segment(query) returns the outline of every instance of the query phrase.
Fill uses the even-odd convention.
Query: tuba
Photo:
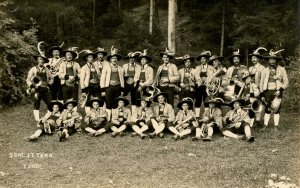
[[[213,78],[211,81],[207,82],[206,83],[206,91],[208,96],[214,96],[218,93],[221,83],[221,79],[216,77],[217,78]]]
[[[253,100],[255,101],[252,101],[250,105],[248,105],[244,108],[242,108],[246,110],[249,109],[247,110],[251,109],[253,112],[257,113],[262,111],[263,107],[263,105],[261,101],[257,99]]]
[[[159,88],[158,90],[157,86],[156,88],[155,85],[153,85],[146,87],[146,90],[145,90],[150,96],[145,98],[147,99],[145,100],[149,101],[153,99],[154,95],[155,95],[160,92],[161,92]]]

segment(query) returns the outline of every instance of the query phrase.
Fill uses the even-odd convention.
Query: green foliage
[[[27,30],[23,30],[21,33],[16,30],[10,28],[14,28],[17,21],[8,13],[7,8],[8,5],[13,4],[9,1],[6,1],[0,4],[0,12],[1,16],[0,23],[0,63],[0,98],[1,104],[9,104],[21,101],[24,97],[26,86],[25,82],[28,69],[32,64],[32,60],[29,55],[35,54],[35,45],[32,45],[37,43],[37,37],[36,35],[37,29],[33,27]]]

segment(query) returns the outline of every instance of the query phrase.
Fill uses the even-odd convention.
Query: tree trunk
[[[176,4],[176,0],[169,0],[168,17],[168,49],[175,53],[175,21]]]
[[[60,13],[58,12],[56,12],[56,23],[57,31],[57,35],[56,37],[58,42],[63,41],[63,31],[62,26],[60,20]]]
[[[93,0],[92,4],[93,2],[93,10],[92,21],[92,25],[94,29],[95,22],[95,18],[96,4],[96,0]]]
[[[149,28],[149,34],[152,35],[153,29],[153,22],[154,8],[155,5],[153,4],[155,3],[154,0],[150,0],[150,13]]]
[[[225,24],[225,1],[227,0],[223,0],[222,3],[222,27],[221,40],[220,55],[221,56],[223,56],[224,42],[224,34],[225,30],[224,32]]]

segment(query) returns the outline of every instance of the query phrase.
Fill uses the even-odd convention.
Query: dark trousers
[[[131,104],[134,105],[138,105],[136,104],[137,102],[137,98],[139,98],[138,94],[139,95],[140,94],[134,86],[134,84],[126,84],[125,82],[124,95],[125,96],[127,96],[130,92],[131,98]]]
[[[78,101],[78,85],[73,86],[75,87],[71,86],[63,85],[62,88],[63,93],[63,97],[64,101],[65,101],[72,98],[77,101]]]
[[[193,99],[193,101],[195,97],[195,93],[193,90],[193,92],[189,90],[182,90],[180,94],[179,93],[180,97],[180,101],[181,100],[184,98],[189,97]]]
[[[162,92],[163,92],[167,93],[168,97],[167,95],[167,102],[173,106],[174,106],[174,87],[164,86],[159,86],[159,88],[161,91]]]
[[[53,84],[50,87],[51,100],[61,100],[63,99],[63,95],[62,88],[60,80],[58,76],[56,76],[55,75],[54,80]]]
[[[121,95],[122,87],[119,85],[115,85],[117,86],[110,85],[110,86],[106,88],[106,93],[105,91],[106,97],[105,96],[106,100],[107,109],[111,109],[115,107],[116,107],[115,104],[115,99],[119,97]]]
[[[88,100],[92,98],[91,97],[95,98],[96,97],[101,98],[101,92],[102,92],[99,84],[91,84],[91,82],[87,88],[88,98]]]
[[[195,100],[196,98],[195,106],[196,108],[200,108],[203,100],[204,103],[207,97],[208,96],[206,90],[206,86],[204,85],[202,85],[196,88]]]
[[[34,104],[34,108],[35,110],[39,110],[40,108],[40,103],[42,99],[44,101],[47,106],[50,101],[50,96],[49,89],[46,87],[39,87],[36,89],[36,93],[34,95],[34,100],[33,98]]]
[[[265,100],[267,105],[266,105],[265,109],[265,113],[266,113],[270,114],[271,112],[271,106],[273,99],[274,101],[275,96],[276,95],[274,95],[277,90],[266,90],[264,93]],[[279,113],[280,111],[281,105],[278,110],[274,113]],[[278,95],[279,98],[282,98],[282,92],[279,97]]]

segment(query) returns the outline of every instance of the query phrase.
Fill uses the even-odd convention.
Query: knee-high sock
[[[33,110],[33,114],[36,121],[39,121],[40,119],[40,117],[39,110]]]
[[[86,106],[85,107],[85,111],[86,115],[90,110],[90,107]]]
[[[118,128],[114,126],[112,126],[111,129],[113,132],[118,132]]]
[[[141,134],[142,133],[140,128],[136,125],[133,125],[132,128],[137,134]]]
[[[274,124],[275,126],[279,126],[280,115],[281,114],[277,113],[275,114],[274,115]]]
[[[251,130],[250,126],[245,126],[244,130],[246,137],[247,138],[251,137]]]
[[[132,111],[130,112],[134,112],[136,109],[136,105],[132,105]]]
[[[164,123],[160,123],[156,125],[158,126],[155,128],[155,133],[157,134],[161,133],[164,129],[165,128],[165,124]]]
[[[191,130],[189,129],[185,129],[179,133],[180,137],[187,135],[191,133]]]
[[[176,128],[174,127],[168,127],[169,130],[176,135],[180,135],[180,134]]]
[[[238,138],[237,134],[235,134],[230,131],[226,130],[227,131],[223,131],[223,135],[233,138]]]
[[[120,128],[119,126],[118,132],[122,132],[127,128],[125,124],[123,124]]]
[[[107,115],[107,121],[109,122],[111,120],[111,116],[112,110],[110,109],[106,109]]]
[[[196,117],[200,117],[200,108],[195,108],[195,115]]]
[[[256,121],[260,121],[262,113],[263,112],[256,112],[255,115],[255,119]]]
[[[89,127],[86,127],[85,130],[90,133],[94,133],[97,132],[93,129]]]
[[[208,127],[208,136],[211,137],[212,137],[213,133],[213,128],[212,127]]]
[[[102,134],[102,133],[106,132],[106,129],[102,128],[97,131],[95,132],[98,132]]]
[[[255,120],[256,119],[252,118],[250,120],[250,127],[253,127],[254,122]]]
[[[30,138],[37,137],[39,137],[41,135],[42,131],[43,130],[40,129],[36,130],[34,134],[30,136]]]
[[[200,138],[201,134],[201,128],[196,128],[196,137]]]
[[[270,118],[270,114],[265,113],[264,118],[264,125],[267,126],[268,126],[268,125]]]
[[[142,133],[149,129],[149,128],[146,124],[142,123],[142,127],[140,129],[141,133]]]

